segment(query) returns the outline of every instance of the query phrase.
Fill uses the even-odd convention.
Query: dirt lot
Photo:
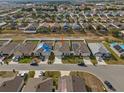
[[[103,87],[103,84],[98,78],[91,74],[84,72],[71,72],[70,75],[79,76],[85,80],[85,84],[87,89],[87,91],[92,92],[104,92],[105,91]]]

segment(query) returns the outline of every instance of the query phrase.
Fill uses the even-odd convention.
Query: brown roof
[[[29,42],[27,44],[27,42],[23,44],[22,44],[18,47],[17,48],[14,53],[14,55],[16,55],[16,51],[20,51],[24,56],[31,56],[32,52],[33,52],[37,45],[37,44]]]
[[[86,92],[86,89],[85,84],[83,79],[78,76],[64,76],[59,79],[58,90],[60,92]]]
[[[0,87],[0,92],[17,92],[21,91],[21,89],[24,83],[23,80],[24,80],[23,77],[18,76],[13,79],[8,81],[3,82],[3,83]]]
[[[27,83],[23,91],[24,92],[52,92],[53,82],[51,78],[50,78],[43,80],[40,78],[30,78]]]
[[[16,47],[17,47],[18,43],[14,42],[12,42],[6,45],[1,47],[0,51],[4,54],[11,55]]]
[[[72,44],[72,49],[76,54],[81,53],[90,53],[90,51],[87,45],[82,41],[73,41]]]
[[[60,51],[64,53],[70,52],[70,46],[69,41],[63,41],[63,44],[62,41],[57,41],[55,44],[55,50]]]

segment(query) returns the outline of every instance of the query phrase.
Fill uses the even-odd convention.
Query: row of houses
[[[53,79],[51,78],[42,79],[40,78],[29,78],[25,86],[24,83],[24,77],[18,76],[17,75],[14,79],[3,82],[0,86],[0,92],[22,92],[20,91],[25,92],[56,92],[54,91],[61,92],[85,92],[87,91],[86,88],[84,80],[78,76],[64,76],[59,78],[58,83],[58,89],[56,90],[52,87],[54,86],[53,83]]]
[[[29,57],[34,56],[41,57],[45,56],[43,57],[48,57],[51,53],[52,52],[57,56],[63,56],[61,57],[73,55],[76,56],[89,56],[93,55],[95,56],[102,57],[104,59],[108,58],[112,55],[111,54],[102,43],[87,43],[83,40],[54,40],[56,41],[52,40],[41,40],[43,41],[39,41],[39,43],[27,42],[27,41],[22,43],[12,42],[9,43],[5,45],[0,47],[0,54],[4,56],[13,56],[16,60],[16,58],[18,59],[24,57]]]

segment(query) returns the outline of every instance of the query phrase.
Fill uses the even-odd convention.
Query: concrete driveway
[[[55,56],[55,59],[54,64],[62,64],[62,57],[60,56]]]
[[[83,60],[86,65],[93,65],[89,57],[83,57]]]
[[[98,63],[97,65],[107,65],[103,59],[101,57],[99,61],[99,57],[96,57],[96,59]]]

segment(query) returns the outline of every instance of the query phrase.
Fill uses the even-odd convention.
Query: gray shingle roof
[[[64,76],[59,79],[58,90],[60,92],[86,92],[85,84],[83,79],[77,76]]]
[[[24,81],[23,77],[18,76],[13,79],[8,81],[3,82],[3,83],[0,87],[0,92],[19,92],[21,89],[24,83]]]

